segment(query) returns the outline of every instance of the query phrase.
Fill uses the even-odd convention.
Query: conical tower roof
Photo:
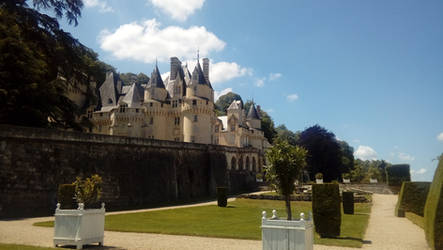
[[[158,69],[158,66],[156,65],[152,73],[151,72],[151,77],[148,83],[148,86],[146,87],[154,87],[161,88],[165,88],[165,86],[161,77],[160,73]]]
[[[256,108],[253,102],[252,105],[250,107],[247,115],[247,119],[260,119],[260,117]]]

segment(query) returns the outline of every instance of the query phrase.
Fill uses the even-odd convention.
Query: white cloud
[[[398,158],[403,161],[414,161],[415,159],[414,157],[408,154],[401,152],[399,153],[398,154]]]
[[[263,87],[265,82],[266,78],[258,78],[260,79],[256,79],[255,82],[255,86],[259,87]]]
[[[442,132],[438,135],[437,136],[437,140],[442,141],[443,141],[443,132]]]
[[[205,0],[149,0],[155,7],[159,8],[164,12],[169,15],[174,19],[180,21],[184,21],[198,9],[200,9],[203,5]]]
[[[209,74],[211,83],[215,83],[214,84],[228,81],[234,78],[235,78],[247,75],[252,75],[252,69],[243,67],[234,62],[217,62],[219,63],[210,64],[210,70]]]
[[[274,109],[271,108],[263,110],[268,113],[273,113],[274,111]]]
[[[163,73],[162,72],[161,77],[164,82],[166,79],[170,74],[169,70],[168,72]]]
[[[268,79],[271,81],[275,80],[283,76],[282,75],[281,73],[270,73]]]
[[[113,8],[110,6],[109,6],[107,2],[103,0],[84,0],[85,7],[90,8],[94,7],[98,7],[99,8],[99,12],[114,12]]]
[[[287,96],[286,97],[287,101],[292,102],[296,101],[299,97],[297,94],[291,94]]]
[[[427,169],[423,168],[418,169],[420,170],[410,170],[411,174],[414,175],[419,175],[423,174],[427,172]]]
[[[207,31],[204,26],[193,26],[187,29],[176,26],[170,26],[160,29],[161,24],[153,19],[141,22],[134,22],[122,25],[113,32],[103,29],[99,37],[100,47],[104,50],[110,52],[118,59],[130,59],[147,63],[153,63],[157,59],[161,62],[168,62],[171,56],[175,56],[186,59],[192,59],[196,57],[197,48],[202,56],[207,56],[210,52],[223,50],[226,44],[211,32]]]
[[[214,100],[217,101],[219,97],[233,91],[232,88],[227,88],[225,89],[224,89],[220,91],[214,91]]]
[[[360,145],[354,153],[354,157],[355,157],[362,160],[376,160],[377,158],[377,154],[375,150],[368,146],[366,146]]]

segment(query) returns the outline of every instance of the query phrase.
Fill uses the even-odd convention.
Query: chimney
[[[203,58],[203,70],[204,76],[207,82],[209,83],[209,59],[207,58]]]
[[[181,65],[181,61],[176,57],[171,57],[170,60],[170,80],[175,80],[179,69],[180,69]]]

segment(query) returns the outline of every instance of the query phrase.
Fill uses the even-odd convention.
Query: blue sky
[[[176,56],[191,66],[195,63],[196,51],[200,50],[201,57],[209,57],[212,61],[210,78],[218,94],[231,90],[241,95],[244,100],[253,99],[272,116],[276,124],[284,124],[293,131],[302,130],[317,123],[333,132],[338,138],[346,141],[354,147],[356,157],[364,159],[384,159],[393,163],[410,163],[414,180],[431,180],[437,163],[434,159],[443,152],[443,1],[374,0],[370,1],[341,0],[318,1],[216,0],[86,0],[77,28],[62,22],[63,28],[70,32],[84,44],[99,53],[100,59],[116,67],[118,71],[150,74],[157,58],[161,73],[169,72],[169,57]]]

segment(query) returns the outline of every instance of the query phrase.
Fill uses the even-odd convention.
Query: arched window
[[[236,164],[237,162],[235,157],[232,157],[231,162],[231,164],[230,169],[235,170],[236,170],[236,166],[237,168]]]
[[[108,104],[112,104],[113,102],[113,101],[110,97],[108,100]]]
[[[256,161],[254,156],[252,159],[252,168],[254,169],[251,169],[255,172],[257,172],[256,165]]]
[[[238,161],[238,168],[239,170],[243,170],[243,160],[241,156]]]
[[[246,159],[246,164],[245,168],[246,170],[250,170],[250,166],[249,162],[250,164],[249,160],[249,156],[247,156]]]

